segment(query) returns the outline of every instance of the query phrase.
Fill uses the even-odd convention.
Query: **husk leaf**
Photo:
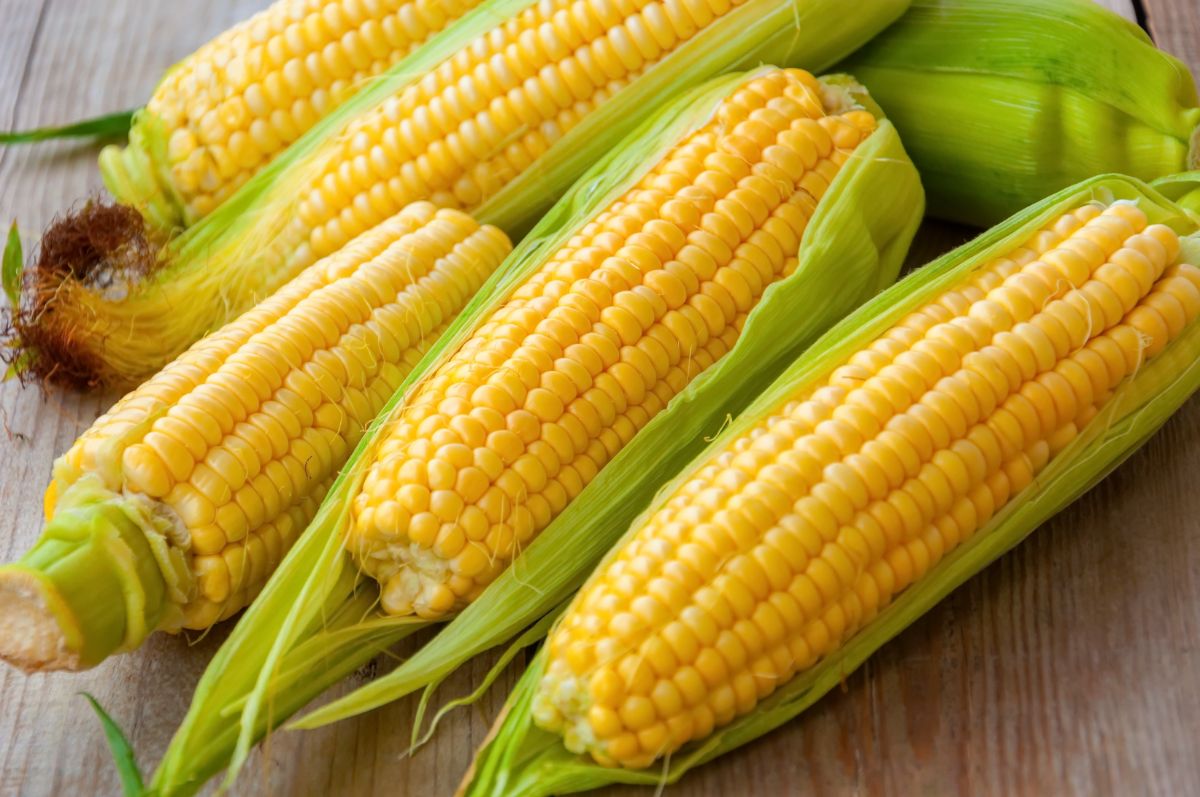
[[[1153,187],[1181,208],[1195,215],[1200,222],[1200,171],[1190,171],[1164,177],[1156,180],[1152,183]]]

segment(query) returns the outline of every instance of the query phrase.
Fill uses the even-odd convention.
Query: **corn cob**
[[[436,680],[481,645],[489,647],[517,634],[570,584],[530,576],[523,564],[548,533],[560,539],[551,550],[574,561],[561,536],[569,529],[577,547],[591,545],[591,524],[622,522],[700,445],[703,431],[760,387],[822,328],[894,277],[921,214],[920,184],[889,124],[857,106],[861,91],[848,83],[814,80],[805,73],[764,68],[750,75],[732,75],[682,95],[610,153],[536,227],[386,407],[318,515],[214,660],[153,782],[162,794],[186,793],[217,767],[235,773],[272,718],[283,719],[385,644],[461,609],[460,619],[480,610],[492,618],[415,681],[407,664],[336,706],[335,712],[355,713]],[[517,583],[532,591],[519,605],[488,597]],[[366,604],[355,621],[328,631],[325,617]],[[800,320],[784,309],[807,308]]]
[[[388,0],[379,3],[356,0],[277,0],[270,7],[225,32],[169,70],[133,123],[128,147],[109,146],[100,153],[100,166],[107,186],[118,201],[138,208],[152,226],[166,231],[191,225],[209,213],[261,168],[346,99],[364,82],[383,73],[435,34],[478,4],[480,0]]]
[[[565,609],[464,782],[459,794],[523,797],[580,791],[615,782],[661,784],[775,727],[814,702],[895,633],[1114,468],[1200,386],[1200,245],[1200,223],[1144,185],[1125,177],[1101,177],[1051,197],[973,243],[920,270],[830,331],[649,505]]]
[[[674,148],[647,176],[589,223],[512,294],[444,364],[419,387],[382,441],[355,503],[348,544],[364,570],[382,583],[382,607],[389,613],[439,617],[471,601],[670,399],[733,346],[746,319],[766,288],[795,269],[797,246],[812,213],[846,160],[875,129],[876,119],[863,109],[840,113],[822,108],[821,87],[811,75],[795,70],[769,73],[733,93],[711,122]]]
[[[1050,194],[1099,173],[1118,172],[1149,180],[1200,166],[1200,102],[1192,75],[1184,63],[1156,48],[1143,29],[1092,0],[915,0],[909,13],[841,66],[866,84],[896,124],[924,179],[932,215],[979,226],[991,225]]]
[[[641,768],[749,712],[778,686],[831,652],[1021,492],[1097,412],[1122,380],[1179,335],[1200,312],[1200,268],[1178,263],[1179,237],[1166,225],[1150,225],[1136,206],[1116,204],[1103,211],[1089,204],[1063,217],[1024,247],[992,263],[963,288],[950,290],[903,320],[832,373],[823,387],[803,391],[706,459],[635,532],[583,591],[550,640],[546,674],[533,707],[538,725],[563,733],[567,748],[609,766]]]
[[[507,253],[510,244],[497,228],[480,226],[462,212],[417,203],[355,239],[337,254],[320,261],[260,305],[198,344],[103,415],[56,463],[47,498],[47,527],[42,539],[19,563],[0,569],[0,594],[7,622],[0,625],[0,656],[26,669],[75,669],[93,665],[114,651],[132,649],[152,630],[203,629],[247,606],[309,521],[366,427],[421,356]],[[113,544],[126,550],[125,558],[107,559],[104,550]],[[40,627],[35,635],[21,627]]]
[[[658,97],[698,83],[743,61],[756,62],[775,53],[818,67],[843,56],[902,13],[908,0],[879,0],[851,15],[835,14],[835,0],[706,0],[698,3],[668,0],[613,6],[586,0],[490,0],[427,46],[420,48],[321,121],[226,201],[224,208],[158,253],[136,226],[105,237],[106,251],[76,253],[64,263],[46,252],[26,282],[26,298],[16,316],[10,356],[27,373],[83,387],[140,381],[204,334],[268,294],[307,265],[414,200],[462,208],[516,236],[602,152],[651,112]],[[85,212],[46,239],[90,240],[87,232],[104,221],[89,222]],[[93,287],[111,281],[129,286],[116,297]]]

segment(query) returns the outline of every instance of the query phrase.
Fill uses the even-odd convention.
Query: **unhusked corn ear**
[[[1200,315],[1200,269],[1180,261],[1180,237],[1168,226],[1151,223],[1135,204],[1080,206],[909,315],[829,373],[823,382],[792,396],[695,466],[584,587],[549,640],[545,675],[534,696],[533,719],[603,765],[641,768],[747,713],[790,679],[835,651],[891,602],[1019,495],[1094,416],[1116,389]]]
[[[747,316],[768,286],[791,272],[807,222],[840,167],[877,124],[870,113],[859,110],[829,113],[823,105],[822,86],[806,72],[776,69],[732,92],[711,121],[674,146],[633,188],[587,222],[473,332],[412,394],[379,443],[354,507],[347,545],[363,569],[382,584],[382,607],[389,613],[437,617],[468,603],[583,489],[622,447],[684,387],[732,347]]]
[[[908,13],[839,66],[865,84],[897,127],[922,176],[932,215],[977,226],[989,226],[1055,192],[1094,175],[1112,172],[1150,180],[1200,166],[1200,100],[1193,76],[1186,64],[1159,48],[1137,24],[1093,0],[914,0]]]
[[[482,0],[278,0],[268,8],[216,37],[167,73],[136,120],[129,147],[108,147],[101,153],[101,167],[109,189],[119,201],[142,209],[153,224],[164,229],[190,225],[209,213],[242,184],[366,82],[391,67]]]
[[[244,316],[202,341],[103,415],[57,463],[47,506],[52,513],[58,504],[72,504],[72,490],[104,491],[119,503],[122,495],[152,515],[170,519],[175,529],[166,553],[183,566],[171,598],[182,612],[178,625],[203,629],[241,609],[251,600],[309,521],[366,427],[399,386],[421,356],[507,254],[510,242],[497,228],[481,226],[462,212],[418,202],[355,239],[338,253],[319,262]],[[0,652],[18,642],[0,639]]]

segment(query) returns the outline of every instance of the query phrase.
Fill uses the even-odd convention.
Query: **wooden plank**
[[[1119,14],[1130,19],[1135,19],[1136,15],[1135,8],[1136,0],[1097,0],[1099,4],[1107,7]]]
[[[1200,43],[1197,39],[1197,31],[1200,31],[1200,4],[1192,0],[1138,0],[1145,11],[1151,33],[1158,45],[1169,52],[1178,55],[1189,64],[1195,73],[1197,61],[1200,60]]]
[[[670,794],[919,793],[1187,794],[1200,792],[1200,770],[1193,750],[1200,719],[1200,547],[1191,519],[1200,515],[1193,474],[1200,469],[1200,402],[1193,401],[1111,478],[900,636],[802,718],[690,776]],[[130,0],[0,0],[0,128],[57,123],[142,102],[165,67],[267,0],[217,0],[187,4]],[[142,651],[76,676],[25,676],[0,668],[0,795],[115,794],[120,789],[100,732],[76,692],[93,692],[126,727],[147,770],[157,761],[188,704],[192,687],[228,629],[220,629],[198,641],[155,635]],[[450,793],[518,673],[514,665],[479,708],[457,711],[418,755],[406,756],[415,700],[405,700],[363,717],[312,733],[278,733],[254,757],[234,792],[240,795]],[[52,461],[107,404],[112,397],[46,396],[0,384],[0,417],[12,434],[0,433],[0,557],[10,561],[34,541],[42,513],[39,493]],[[58,211],[101,187],[91,145],[71,143],[0,150],[0,222],[17,213],[31,239]],[[1145,0],[1152,28],[1162,44],[1196,65],[1200,60],[1200,11],[1193,0]],[[921,263],[968,235],[962,228],[928,225],[911,260]],[[450,680],[447,693],[463,693],[481,679],[495,658],[484,656]],[[1131,0],[1103,0],[1131,17]],[[335,690],[341,695],[363,680],[360,675]],[[644,789],[608,793],[651,795]]]

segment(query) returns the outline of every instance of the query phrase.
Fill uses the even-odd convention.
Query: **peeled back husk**
[[[688,744],[651,770],[606,768],[566,750],[560,736],[536,727],[532,717],[532,702],[545,668],[545,650],[536,656],[510,696],[498,722],[479,752],[458,794],[473,797],[528,797],[577,792],[617,783],[656,785],[672,784],[690,770],[764,734],[795,717],[838,684],[873,653],[949,593],[1020,542],[1037,527],[1087,491],[1147,440],[1200,386],[1200,322],[1193,322],[1170,344],[1118,387],[1110,401],[1067,447],[1056,455],[1028,488],[1010,500],[985,526],[934,566],[840,648],[775,691],[752,711],[701,740]],[[835,326],[798,360],[715,440],[710,448],[663,488],[643,514],[631,525],[631,535],[710,455],[772,413],[789,398],[817,385],[835,368],[905,316],[952,287],[1065,212],[1091,201],[1107,204],[1120,200],[1134,202],[1154,222],[1168,225],[1183,236],[1183,262],[1200,261],[1200,222],[1138,179],[1111,175],[1094,178],[1050,197],[910,275]]]
[[[1157,48],[1139,27],[1091,0],[916,0],[906,16],[841,65],[866,85],[897,126],[925,182],[931,215],[979,226],[989,226],[1052,193],[1102,172],[1117,172],[1149,180],[1200,166],[1200,111],[1195,82],[1184,63]]]
[[[892,126],[884,119],[840,170],[804,232],[796,271],[772,285],[752,311],[734,348],[695,379],[647,424],[519,556],[513,564],[407,664],[327,708],[317,722],[356,714],[437,682],[480,651],[517,639],[577,586],[661,483],[703,448],[707,440],[819,334],[895,278],[924,209],[919,179]],[[685,135],[705,125],[729,92],[760,73],[726,76],[677,97],[601,160],[537,225],[413,372],[368,432],[310,525],[217,654],[200,683],[191,707],[154,778],[160,794],[188,794],[227,764],[227,783],[235,776],[251,746],[300,707],[389,644],[430,622],[383,616],[377,608],[353,616],[352,605],[373,606],[379,595],[374,581],[362,578],[344,548],[343,535],[354,497],[373,457],[373,445],[418,382],[434,372],[493,311],[587,222],[639,180]],[[862,93],[850,80],[829,79],[830,90],[857,99]]]

